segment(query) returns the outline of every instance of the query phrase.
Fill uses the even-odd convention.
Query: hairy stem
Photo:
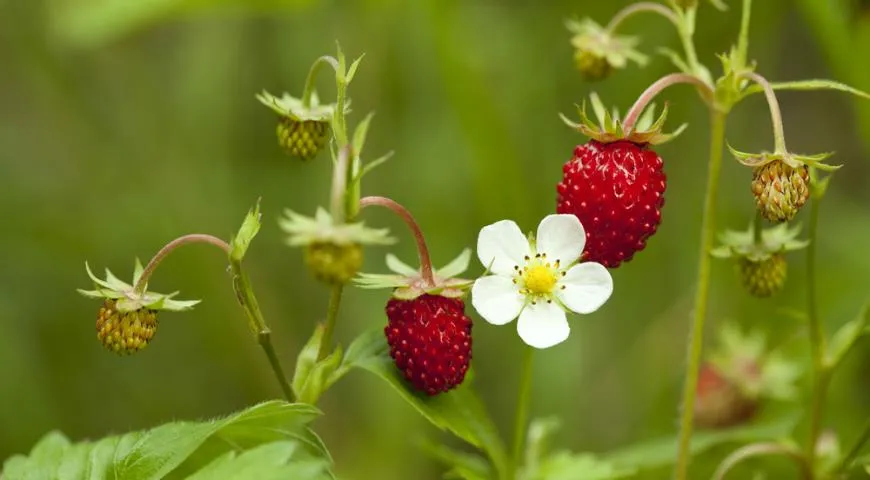
[[[844,473],[849,469],[852,462],[858,455],[863,447],[870,439],[870,419],[868,419],[863,428],[859,436],[848,452],[838,463],[833,473]]]
[[[302,99],[302,103],[303,107],[308,108],[311,106],[311,98],[314,91],[314,83],[321,67],[325,64],[331,65],[336,72],[339,68],[339,63],[333,56],[321,56],[313,63],[309,71],[304,87]]]
[[[516,476],[516,471],[520,468],[523,448],[528,420],[530,394],[531,390],[534,349],[529,346],[525,346],[523,356],[515,417],[512,456],[512,471]]]
[[[330,208],[334,222],[344,223],[347,219],[346,215],[347,211],[345,202],[345,198],[347,194],[347,181],[349,173],[349,158],[351,154],[351,145],[346,145],[339,150],[336,162],[333,167],[333,173],[331,189]]]
[[[681,28],[680,19],[672,10],[658,3],[650,2],[638,2],[630,5],[622,9],[611,19],[606,28],[606,32],[611,34],[615,32],[621,23],[630,17],[638,13],[645,12],[651,12],[656,13],[666,18],[679,29]]]
[[[270,365],[286,399],[290,402],[294,402],[294,396],[282,366],[271,342],[271,331],[265,321],[254,293],[250,281],[242,268],[241,261],[231,260],[230,265],[233,278],[233,286],[238,302],[242,307],[249,321],[249,325],[257,337],[258,342],[266,355]]]
[[[331,347],[332,340],[338,314],[343,291],[343,285],[339,284],[332,287],[328,305],[326,322],[319,346],[317,358],[321,360],[327,356]]]
[[[775,153],[779,154],[783,154],[787,152],[782,119],[779,103],[773,89],[769,83],[764,77],[753,72],[742,72],[740,75],[751,80],[758,84],[763,90],[769,107],[775,142]]]
[[[204,243],[216,246],[229,255],[231,247],[224,241],[214,236],[206,234],[188,234],[173,240],[160,249],[143,269],[143,271],[134,288],[134,292],[139,293],[143,293],[150,277],[165,257],[178,248],[185,245],[193,243]]]
[[[810,409],[810,419],[809,436],[806,447],[806,454],[811,465],[815,465],[816,453],[816,444],[821,431],[821,424],[830,376],[830,371],[825,363],[826,349],[826,336],[818,314],[818,309],[816,295],[816,249],[820,199],[812,196],[810,206],[808,234],[809,244],[806,249],[807,299],[807,314],[809,326],[809,334],[813,368],[812,382],[813,384]]]
[[[690,453],[689,449],[693,426],[695,404],[703,341],[703,337],[710,283],[711,258],[709,253],[713,245],[715,234],[715,220],[717,197],[723,152],[726,113],[713,110],[711,122],[711,132],[708,173],[702,223],[700,247],[698,261],[698,270],[694,308],[694,317],[690,328],[690,338],[681,409],[679,438],[675,476],[676,480],[686,480]]]
[[[702,71],[701,66],[696,53],[692,36],[694,31],[697,6],[693,6],[688,8],[681,16],[677,30],[686,55],[687,63],[692,75],[697,76]]]
[[[774,455],[784,455],[795,461],[800,470],[801,476],[804,480],[812,480],[813,476],[811,467],[807,460],[799,450],[775,443],[758,443],[756,444],[750,444],[736,450],[722,461],[713,476],[713,480],[724,480],[726,475],[737,465],[746,460],[754,457]]]
[[[668,87],[677,84],[692,84],[698,86],[701,91],[705,101],[709,102],[712,101],[713,91],[706,83],[697,77],[686,73],[672,73],[661,78],[648,87],[638,98],[627,113],[623,122],[623,127],[624,131],[628,132],[632,131],[639,117],[648,104],[662,91]]]
[[[421,269],[421,274],[424,281],[430,286],[435,286],[433,270],[428,248],[422,231],[411,213],[405,207],[391,199],[386,197],[374,196],[368,196],[362,198],[359,203],[361,208],[372,206],[380,206],[389,209],[397,215],[404,221],[411,231],[416,241]]]

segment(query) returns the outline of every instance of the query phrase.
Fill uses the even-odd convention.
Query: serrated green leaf
[[[786,82],[771,82],[770,85],[775,90],[799,90],[803,91],[818,90],[833,90],[848,93],[864,99],[870,100],[870,94],[861,90],[839,82],[823,79],[810,79],[808,80]],[[741,99],[749,95],[762,92],[763,88],[759,84],[754,84],[744,89],[739,99]]]
[[[449,431],[470,444],[486,452],[497,470],[501,472],[507,468],[508,462],[505,449],[497,430],[482,402],[471,387],[470,371],[463,384],[451,391],[435,396],[429,396],[416,390],[408,384],[394,364],[388,353],[389,348],[380,327],[363,335],[355,341],[359,346],[355,349],[349,347],[347,365],[364,369],[384,380],[426,419],[440,429]]]
[[[258,200],[254,208],[251,209],[246,216],[238,232],[231,240],[231,248],[230,257],[233,262],[240,262],[243,258],[251,242],[259,231],[261,225],[260,220],[261,216],[260,211],[260,200]]]
[[[860,337],[868,333],[866,328],[870,322],[870,304],[866,304],[857,317],[840,327],[832,337],[828,351],[830,352],[827,361],[828,366],[834,368],[839,365]]]
[[[33,480],[47,478],[62,480],[114,480],[120,478],[138,480],[185,478],[219,456],[231,450],[245,450],[266,443],[291,439],[297,440],[316,458],[322,458],[328,462],[328,456],[322,453],[322,442],[307,430],[307,424],[320,413],[311,405],[273,401],[260,404],[224,418],[200,422],[176,422],[163,425],[150,430],[103,438],[94,442],[83,442],[72,445],[60,434],[54,433],[48,435],[36,445],[29,456],[15,456],[6,461],[3,472],[4,480]]]
[[[763,423],[743,426],[724,430],[706,431],[700,431],[691,436],[690,451],[693,456],[703,453],[716,446],[729,443],[747,443],[768,440],[775,440],[787,437],[793,430],[800,419],[800,412],[791,411],[790,413]],[[617,465],[636,468],[641,470],[659,468],[670,465],[674,462],[678,439],[674,435],[629,446],[607,454],[604,458]]]
[[[285,441],[265,444],[239,454],[233,451],[227,453],[216,459],[199,471],[189,477],[188,480],[246,480],[250,479],[265,480],[308,479],[314,480],[331,478],[327,473],[327,464],[322,460],[307,458],[301,454],[297,442]]]

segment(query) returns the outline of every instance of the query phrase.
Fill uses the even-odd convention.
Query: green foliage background
[[[275,222],[283,206],[309,213],[327,201],[329,162],[325,156],[306,166],[284,157],[274,139],[275,116],[252,97],[263,88],[300,94],[307,69],[316,56],[333,52],[336,38],[350,57],[367,54],[350,91],[357,122],[369,110],[377,111],[366,148],[370,158],[395,149],[395,158],[366,179],[363,193],[389,195],[413,210],[427,235],[437,265],[474,243],[480,226],[507,217],[529,229],[554,208],[555,184],[579,137],[557,120],[594,88],[606,102],[626,109],[644,87],[671,69],[664,57],[642,70],[630,69],[599,85],[583,84],[573,67],[564,17],[586,14],[604,23],[625,1],[368,0],[352,2],[305,0],[0,0],[0,266],[0,458],[27,451],[44,433],[57,427],[74,440],[145,428],[176,419],[200,419],[233,411],[281,395],[234,299],[222,255],[204,246],[183,249],[162,266],[150,285],[205,300],[192,313],[164,314],[154,344],[137,356],[117,359],[95,340],[94,323],[98,305],[77,295],[75,287],[88,287],[83,261],[118,272],[132,271],[134,255],[145,260],[170,239],[185,233],[204,232],[228,238],[258,196],[263,196],[264,227],[247,257],[249,272],[287,369],[325,311],[327,291],[306,276],[299,251],[285,247]],[[674,432],[697,250],[707,146],[706,112],[689,87],[668,90],[672,123],[691,122],[684,136],[660,148],[669,182],[663,225],[644,252],[614,273],[616,289],[611,301],[595,315],[574,318],[571,340],[537,356],[532,414],[563,416],[559,442],[572,450],[597,452]],[[821,308],[830,331],[852,317],[870,294],[870,259],[864,246],[870,237],[870,105],[836,93],[781,93],[788,145],[797,152],[838,151],[834,163],[844,163],[823,205],[819,247]],[[755,4],[749,52],[770,80],[829,77],[870,91],[870,10],[865,3],[840,0],[763,0]],[[341,381],[320,403],[326,415],[316,422],[344,478],[436,478],[439,470],[412,441],[435,432],[385,384],[356,373]],[[803,306],[802,257],[793,255],[788,289],[773,301],[755,301],[739,290],[730,265],[715,263],[710,324],[729,318],[764,329],[805,356],[800,327],[777,308]],[[515,400],[520,342],[512,328],[497,328],[480,321],[474,328],[476,383],[503,432],[508,430]],[[827,423],[840,429],[847,444],[870,411],[870,351],[864,343],[835,378]],[[735,147],[750,151],[773,147],[768,115],[762,96],[754,96],[737,108],[728,121],[728,139]],[[728,161],[724,170],[720,225],[741,229],[751,220],[750,170]],[[382,324],[387,293],[351,290],[344,302],[337,336],[345,343],[366,328]],[[724,52],[737,33],[738,7],[724,14],[703,5],[696,36],[702,60],[718,73],[713,53]],[[643,15],[626,26],[646,38],[648,54],[660,45],[677,48],[676,36],[664,19]],[[408,261],[415,253],[402,224],[380,211],[365,214],[370,223],[389,226],[404,240],[393,250]],[[382,272],[384,248],[369,249],[366,269]],[[699,465],[699,473],[728,450],[718,449]],[[332,99],[332,86],[325,74],[320,94]]]

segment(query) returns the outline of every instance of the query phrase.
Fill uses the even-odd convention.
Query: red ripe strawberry
[[[463,381],[470,364],[472,340],[471,335],[472,322],[465,314],[463,301],[457,298],[449,298],[438,295],[424,294],[410,300],[391,298],[385,308],[389,322],[385,329],[386,338],[390,347],[390,353],[396,365],[410,383],[419,390],[431,395],[447,391],[457,386]]]
[[[563,166],[563,180],[557,186],[558,197],[557,212],[575,214],[585,227],[587,240],[583,255],[583,260],[597,262],[609,268],[616,268],[646,246],[646,240],[655,233],[660,223],[666,185],[662,159],[646,146],[623,140],[607,143],[591,140],[587,144],[578,146],[574,149],[574,157]]]
[[[563,180],[557,186],[557,213],[576,215],[584,227],[586,234],[586,243],[582,256],[582,260],[597,262],[609,268],[616,268],[623,262],[631,260],[635,253],[645,248],[647,239],[655,233],[660,223],[666,183],[662,160],[650,147],[670,140],[680,133],[684,126],[671,133],[663,133],[662,129],[667,115],[666,107],[654,122],[654,106],[649,106],[639,118],[631,111],[624,125],[612,116],[594,93],[591,98],[599,124],[592,122],[585,113],[585,106],[580,109],[580,123],[574,123],[562,116],[565,122],[591,139],[588,143],[575,147],[573,158],[563,166]]]

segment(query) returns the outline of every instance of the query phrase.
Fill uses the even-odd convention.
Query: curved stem
[[[795,461],[801,472],[801,476],[806,480],[812,480],[813,476],[811,467],[806,458],[798,450],[782,445],[774,443],[759,443],[745,446],[733,452],[721,462],[713,476],[713,480],[724,480],[726,474],[738,464],[747,459],[760,456],[775,455],[783,455],[788,457]]]
[[[343,290],[343,285],[339,284],[332,287],[328,305],[326,322],[318,349],[317,360],[321,360],[327,356],[331,347],[332,340],[341,301]]]
[[[322,56],[315,60],[310,69],[304,86],[302,101],[302,106],[309,109],[311,102],[311,97],[314,90],[314,83],[321,67],[325,64],[332,66],[337,71],[339,68],[339,63],[334,57],[326,55],[328,56]]]
[[[713,110],[711,122],[711,134],[707,183],[705,196],[698,264],[698,273],[694,306],[694,317],[691,325],[690,340],[682,400],[679,439],[675,476],[676,480],[686,480],[690,453],[689,449],[694,419],[694,410],[702,350],[704,328],[710,283],[711,259],[709,253],[715,240],[715,225],[716,203],[723,152],[726,113]]]
[[[697,77],[686,73],[672,73],[661,78],[648,87],[638,98],[627,113],[623,122],[623,128],[626,133],[632,131],[640,115],[646,107],[661,91],[670,86],[683,83],[696,85],[700,88],[705,100],[709,102],[712,98],[713,92],[709,85]]]
[[[830,376],[830,371],[825,363],[826,349],[826,337],[818,313],[816,294],[816,248],[819,213],[819,198],[811,198],[808,233],[809,244],[806,249],[807,299],[807,314],[809,326],[809,334],[813,368],[813,384],[810,411],[810,419],[809,436],[806,447],[806,455],[811,465],[815,464],[817,440],[821,432],[821,424]]]
[[[515,475],[521,464],[521,456],[526,433],[532,377],[534,348],[524,345],[524,349],[518,394],[517,407],[515,415],[514,431],[512,455],[512,471]]]
[[[187,244],[196,243],[203,243],[210,244],[222,249],[228,255],[231,251],[231,247],[224,241],[214,236],[206,234],[189,234],[178,238],[170,242],[160,249],[149,262],[144,269],[134,288],[135,293],[143,293],[150,277],[164,258],[176,249]]]
[[[870,439],[870,419],[868,419],[863,428],[861,433],[846,455],[838,462],[837,466],[834,470],[835,473],[845,472],[849,468],[851,463],[858,455],[863,447]]]
[[[755,82],[763,89],[769,108],[774,133],[775,143],[775,153],[779,154],[783,154],[787,152],[782,119],[779,103],[773,89],[769,83],[764,77],[753,72],[741,72],[740,76],[747,78]]]
[[[674,12],[670,9],[661,4],[652,2],[638,2],[630,5],[622,9],[613,17],[606,27],[606,32],[610,34],[614,33],[622,22],[635,14],[643,12],[651,12],[656,13],[666,18],[680,30],[680,20]]]
[[[368,196],[362,198],[359,203],[361,209],[370,206],[379,206],[384,207],[392,211],[400,217],[407,225],[412,232],[416,242],[421,266],[421,274],[424,281],[430,286],[434,286],[435,284],[431,260],[424,236],[419,226],[410,212],[400,204],[389,198],[377,196]]]

